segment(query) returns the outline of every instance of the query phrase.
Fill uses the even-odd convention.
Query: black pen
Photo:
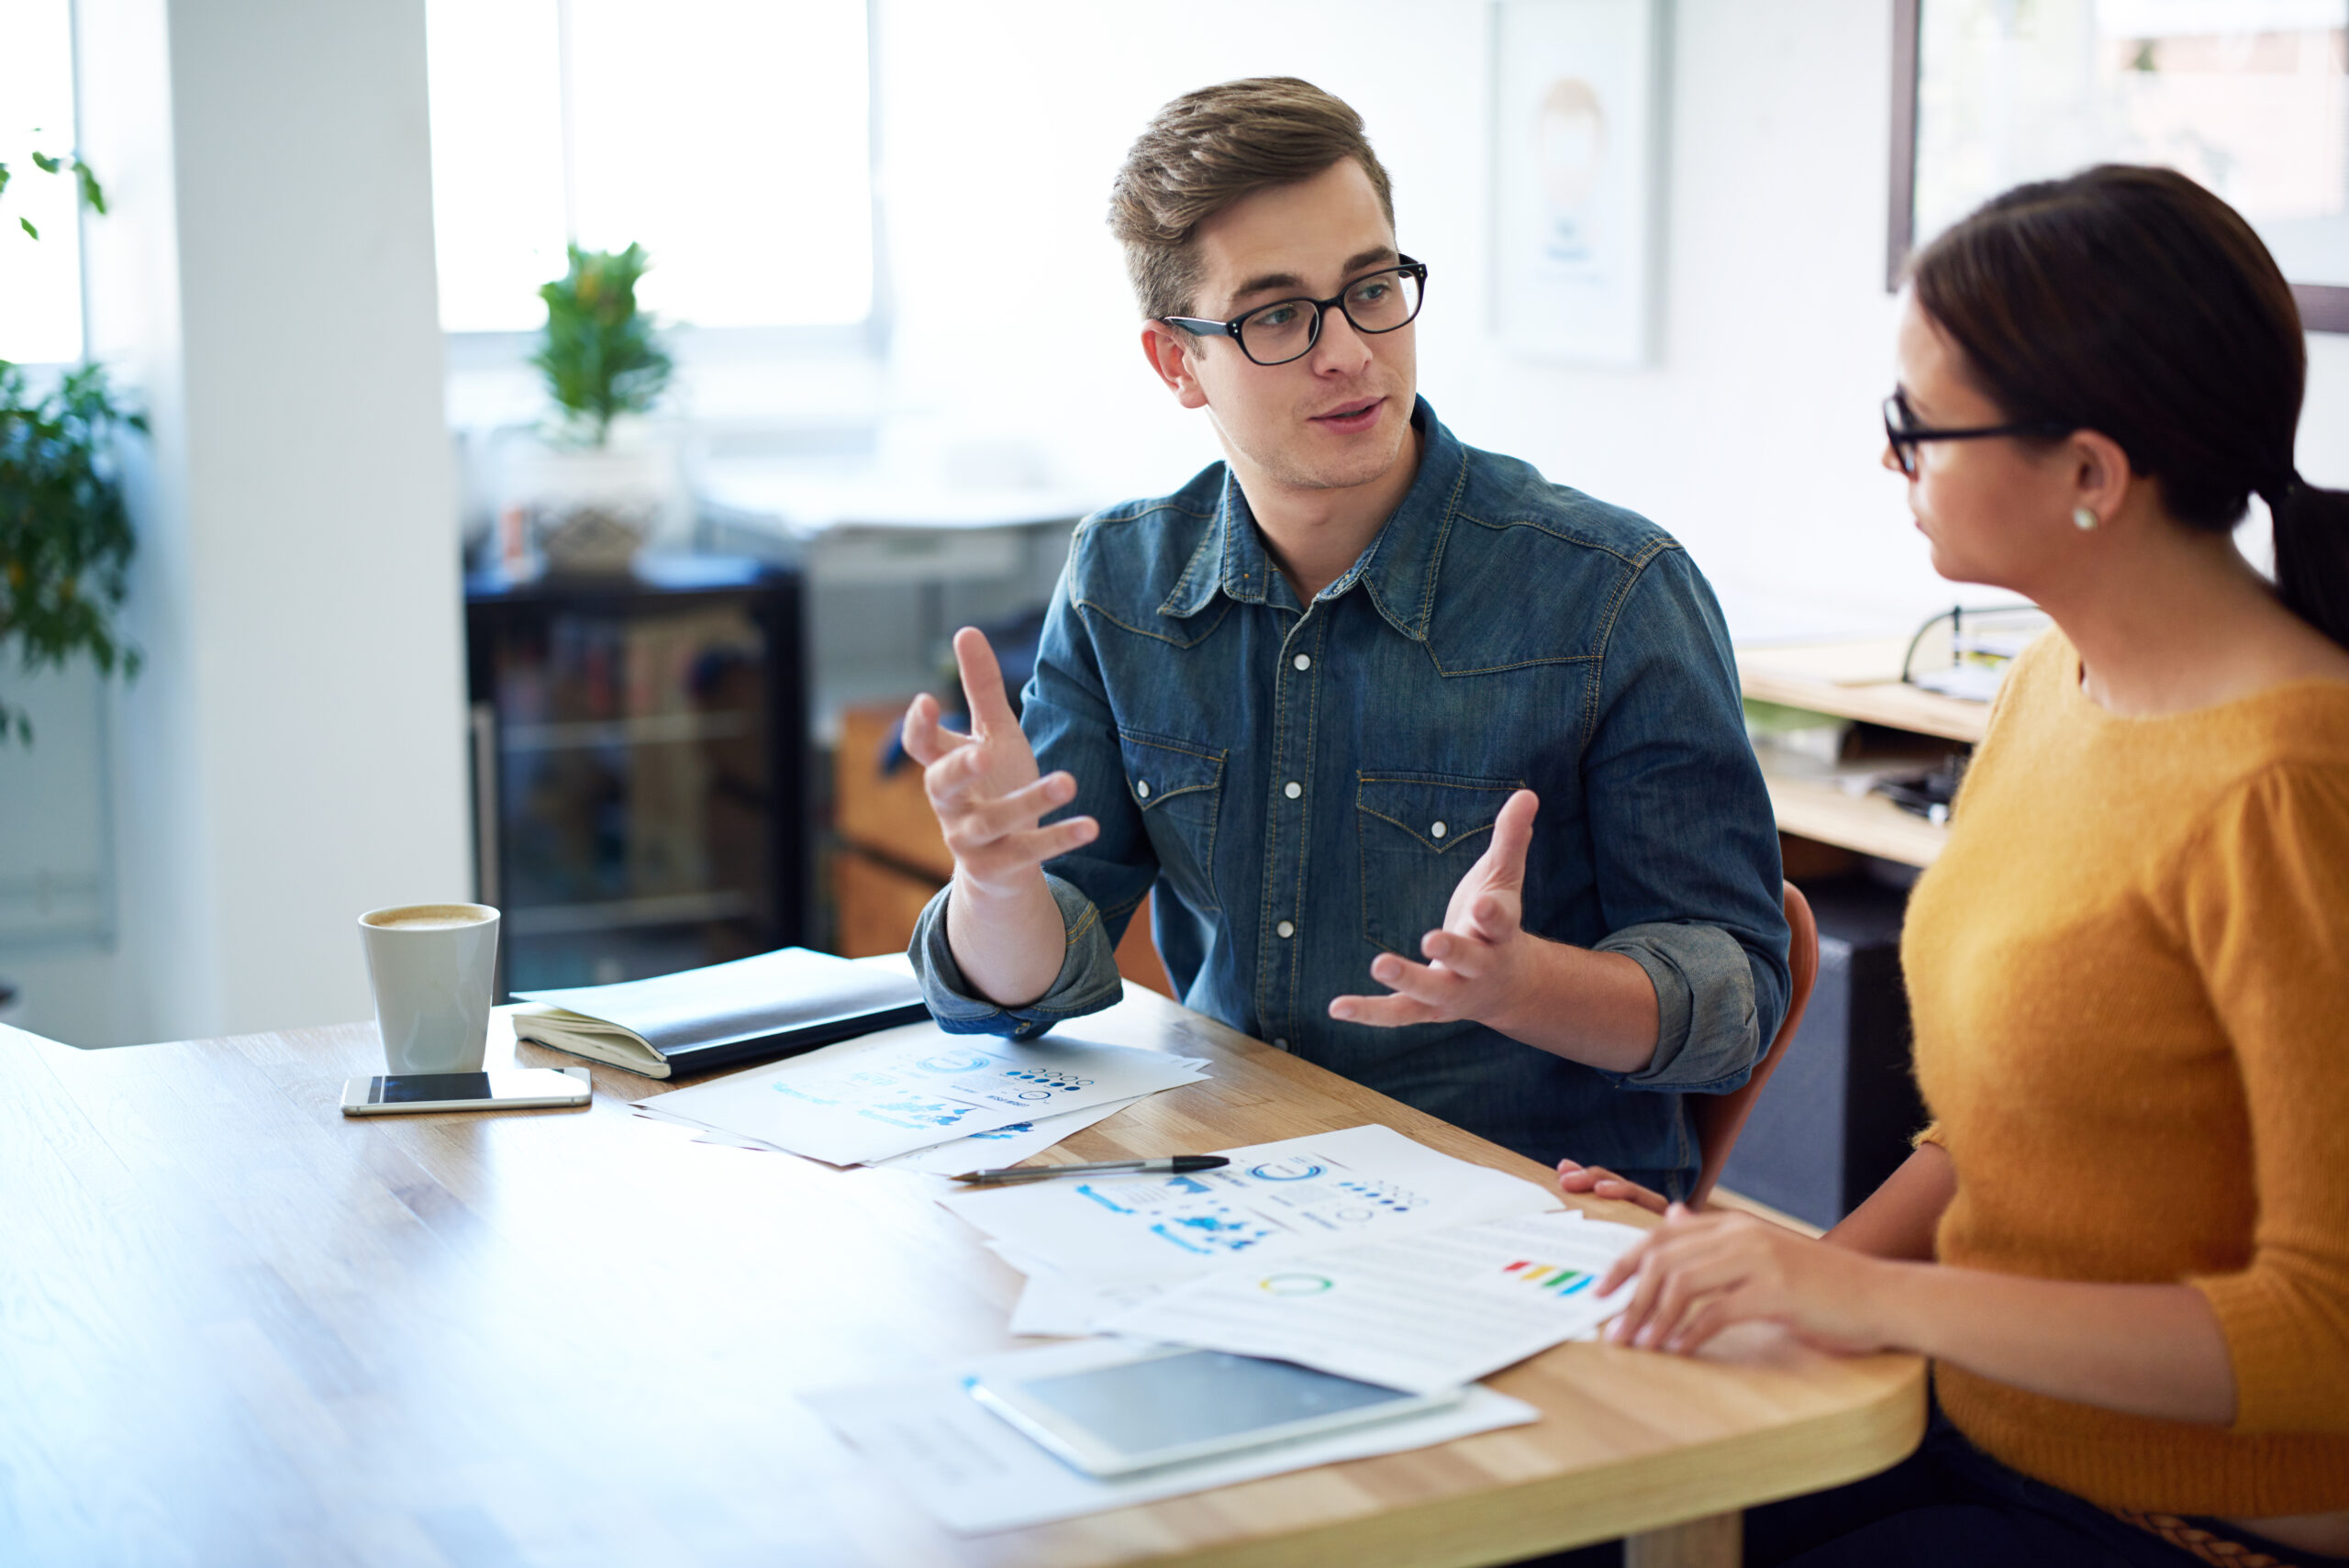
[[[1221,1168],[1230,1163],[1227,1157],[1211,1155],[1181,1155],[1163,1158],[973,1171],[956,1175],[952,1180],[974,1185],[1005,1184],[1060,1177],[1112,1174],[1147,1174],[1192,1173]]]

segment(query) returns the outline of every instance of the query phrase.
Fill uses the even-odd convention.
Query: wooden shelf
[[[1898,680],[1907,639],[1740,648],[1737,656],[1743,696],[1968,745],[1982,740],[1989,706],[1926,692]],[[1932,864],[1948,840],[1948,828],[1902,809],[1880,795],[1852,795],[1830,779],[1802,775],[1776,764],[1765,746],[1759,755],[1780,832],[1915,867]]]
[[[1737,651],[1743,696],[1972,744],[1982,740],[1989,705],[1943,696],[1898,681],[1904,639],[1861,643],[1778,645]]]
[[[1763,773],[1780,831],[1912,866],[1931,865],[1946,843],[1949,829],[1899,807],[1879,795],[1853,796],[1832,782],[1786,775],[1774,770],[1765,757]]]

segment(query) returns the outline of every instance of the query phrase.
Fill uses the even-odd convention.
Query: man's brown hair
[[[1130,278],[1145,318],[1192,314],[1199,268],[1191,241],[1200,223],[1257,191],[1309,180],[1349,157],[1364,168],[1391,227],[1394,215],[1389,178],[1368,142],[1359,115],[1343,101],[1298,78],[1242,79],[1196,90],[1164,105],[1132,145],[1113,185],[1108,223],[1124,250]]]

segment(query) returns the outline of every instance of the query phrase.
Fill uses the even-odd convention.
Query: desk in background
[[[897,697],[933,685],[952,632],[963,624],[990,624],[1016,617],[1046,603],[1057,580],[1075,522],[1103,501],[1089,494],[1037,486],[918,484],[896,481],[875,471],[838,473],[803,463],[732,461],[710,464],[695,483],[696,529],[703,549],[777,560],[803,572],[808,584],[813,714],[818,737],[832,737],[844,706]]]
[[[381,1066],[373,1028],[356,1025],[86,1053],[0,1028],[0,1189],[8,1205],[0,1299],[0,1562],[268,1564],[467,1562],[1040,1565],[1341,1563],[1364,1568],[1491,1563],[1635,1531],[1633,1565],[1733,1563],[1736,1508],[1876,1472],[1910,1451],[1924,1421],[1924,1366],[1913,1356],[1831,1359],[1752,1327],[1698,1362],[1586,1343],[1559,1347],[1491,1381],[1544,1411],[1540,1424],[1012,1533],[965,1539],[942,1533],[793,1397],[1004,1348],[1020,1278],[932,1200],[935,1180],[697,1144],[625,1108],[662,1084],[600,1065],[589,1110],[344,1119],[340,1082]],[[1049,1157],[1086,1160],[1256,1142],[1378,1120],[1456,1156],[1542,1181],[1547,1173],[1508,1152],[1132,987],[1121,1006],[1087,1020],[1088,1035],[1208,1058],[1213,1079],[1155,1096],[1068,1141]],[[492,1050],[548,1065],[571,1060],[507,1038]],[[1607,1218],[1642,1219],[1623,1205],[1586,1204]]]

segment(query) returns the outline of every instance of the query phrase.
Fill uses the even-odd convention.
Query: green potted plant
[[[668,385],[674,364],[657,340],[654,322],[639,308],[635,290],[650,263],[643,248],[632,243],[619,251],[597,251],[569,246],[567,273],[539,290],[549,316],[534,359],[559,413],[554,428],[529,467],[540,549],[550,571],[622,572],[650,535],[673,490],[674,455],[642,428],[639,417],[652,411]]]
[[[145,417],[119,404],[102,366],[89,362],[64,373],[55,386],[37,394],[25,369],[0,360],[0,669],[13,652],[15,668],[25,675],[89,656],[103,674],[136,675],[140,655],[114,628],[136,545],[115,465],[115,447],[123,428],[146,431]],[[33,162],[45,174],[72,173],[83,206],[104,215],[104,194],[92,170],[77,157],[52,158],[36,152]],[[32,744],[32,728],[25,708],[0,693],[0,744]],[[30,242],[40,239],[35,225],[19,216],[18,226]],[[10,172],[0,163],[0,195],[6,191]]]

